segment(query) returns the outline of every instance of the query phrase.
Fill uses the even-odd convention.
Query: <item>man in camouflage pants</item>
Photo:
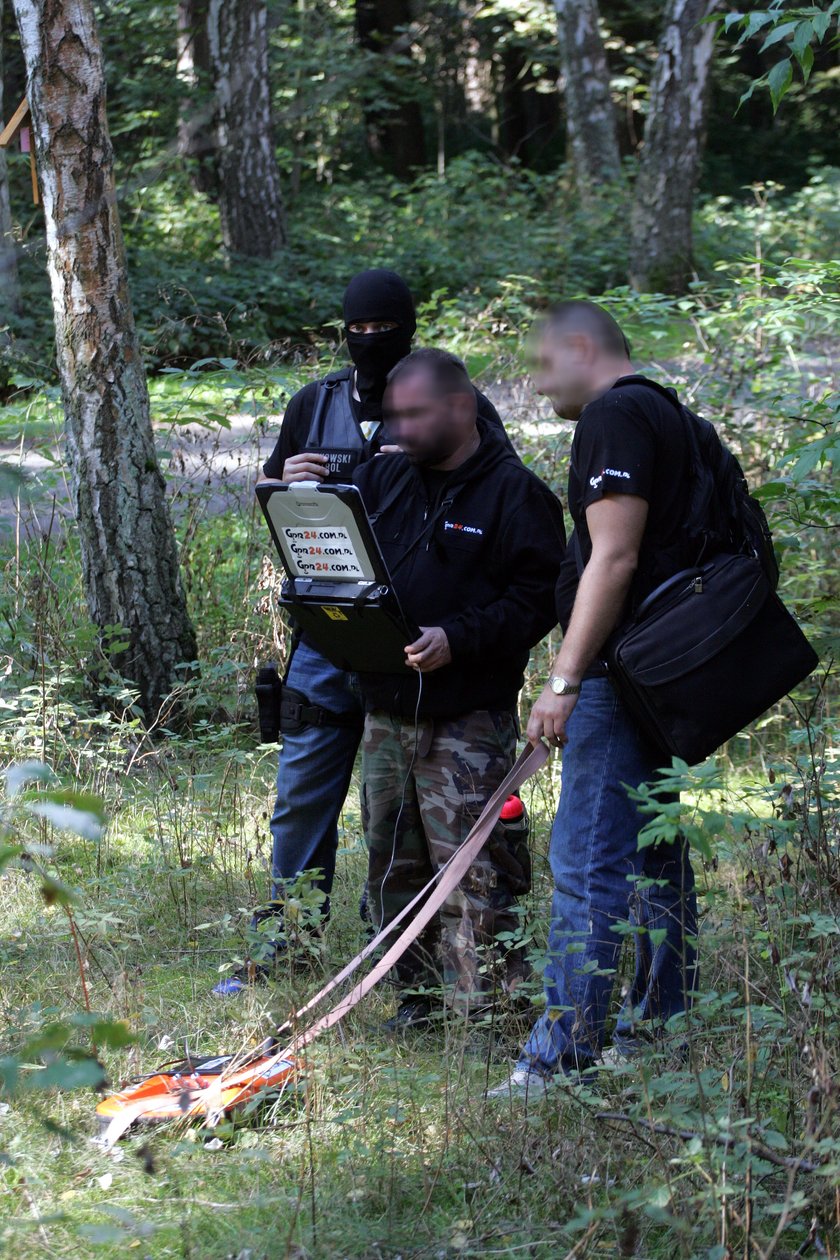
[[[485,804],[515,762],[516,724],[511,712],[474,712],[455,719],[419,719],[415,735],[414,724],[378,710],[367,715],[363,747],[363,818],[369,850],[369,905],[377,923],[389,922],[411,900],[463,842]],[[518,918],[514,910],[514,893],[527,888],[528,871],[520,868],[517,879],[494,863],[489,850],[507,838],[500,827],[440,911],[440,925],[433,921],[395,967],[402,987],[436,982],[437,956],[440,951],[444,989],[454,1007],[467,1013],[490,985],[488,948],[499,932],[516,932]],[[512,988],[523,964],[518,950],[506,959],[505,985]],[[409,776],[412,781],[403,801],[403,785]],[[508,868],[517,860],[511,853]]]
[[[363,818],[369,850],[369,906],[377,927],[389,923],[462,843],[485,804],[514,763],[516,740],[516,704],[530,650],[554,621],[554,588],[566,543],[560,506],[551,492],[476,415],[475,395],[462,363],[444,352],[428,350],[409,355],[392,371],[385,396],[386,424],[405,455],[371,461],[355,473],[406,617],[422,628],[419,638],[407,646],[404,673],[360,675],[366,710],[363,750]],[[486,1004],[495,982],[488,966],[495,936],[516,929],[515,896],[527,886],[527,875],[499,825],[487,845],[442,908],[439,918],[402,959],[396,971],[403,995],[392,1029],[427,1023],[433,1007],[429,995],[415,990],[438,986],[442,969],[446,1003],[464,1014]],[[509,984],[523,964],[514,953]]]

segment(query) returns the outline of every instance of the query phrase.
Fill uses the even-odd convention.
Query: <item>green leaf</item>
[[[14,798],[25,784],[34,780],[44,782],[56,782],[56,777],[52,770],[42,762],[31,761],[11,765],[4,772],[6,783],[6,790],[9,798]]]
[[[807,83],[810,77],[814,62],[814,53],[810,44],[803,49],[802,54],[797,54],[797,59],[801,68],[805,82]]]
[[[46,873],[41,875],[41,891],[45,901],[49,905],[57,904],[64,905],[71,905],[78,899],[72,890],[61,881]]]
[[[791,49],[795,56],[799,59],[806,48],[810,46],[811,41],[814,36],[814,30],[812,21],[805,20],[798,23],[791,44]]]
[[[106,822],[104,806],[100,797],[67,789],[41,793],[26,802],[26,808],[30,813],[46,818],[57,830],[68,831],[89,840],[97,841],[101,838]]]
[[[761,1131],[761,1136],[766,1146],[772,1149],[782,1150],[787,1149],[788,1145],[787,1141],[783,1135],[776,1130],[766,1129]]]
[[[27,490],[27,474],[21,468],[0,460],[0,498],[14,498]]]
[[[811,20],[814,34],[818,42],[822,42],[831,23],[832,17],[831,11],[817,12]]]
[[[20,1071],[20,1063],[19,1059],[13,1056],[0,1057],[0,1093],[10,1094],[15,1090],[18,1084]]]
[[[53,1062],[43,1069],[35,1072],[26,1078],[25,1087],[28,1091],[37,1091],[51,1088],[68,1089],[97,1086],[105,1080],[105,1070],[97,1060],[91,1057],[74,1059],[60,1059]]]
[[[216,412],[207,412],[204,423],[215,423],[228,430],[231,428],[231,420],[228,414]]]
[[[770,47],[782,41],[796,29],[797,23],[793,21],[779,24],[766,38],[759,51],[762,53]]]
[[[0,871],[2,871],[9,862],[20,856],[23,851],[21,846],[13,845],[0,846]]]
[[[770,91],[774,112],[778,109],[779,104],[791,85],[793,74],[791,58],[787,58],[773,66],[768,75],[768,86]]]
[[[774,21],[774,15],[766,11],[752,12],[747,20],[741,42],[750,37],[765,26]]]
[[[120,1049],[135,1043],[137,1038],[125,1021],[110,1021],[97,1020],[90,1025],[91,1037],[98,1046],[106,1046],[110,1049]]]

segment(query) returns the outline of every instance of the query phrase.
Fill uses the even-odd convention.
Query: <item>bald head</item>
[[[447,351],[434,348],[421,348],[401,359],[388,375],[388,386],[419,372],[426,375],[429,386],[438,397],[455,394],[465,395],[475,402],[475,393],[465,365],[461,359]]]
[[[556,304],[551,309],[545,325],[556,335],[584,334],[599,346],[604,353],[630,359],[630,345],[614,317],[602,306],[586,300],[571,300]]]
[[[537,390],[549,398],[556,413],[566,419],[575,420],[587,402],[608,388],[621,376],[633,372],[628,342],[616,320],[605,308],[585,300],[571,300],[554,305],[538,331],[534,379]]]

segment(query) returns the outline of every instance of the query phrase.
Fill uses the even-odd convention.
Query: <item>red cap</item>
[[[500,819],[503,821],[514,821],[522,818],[525,812],[525,808],[523,803],[518,795],[511,795],[507,799],[500,812]]]

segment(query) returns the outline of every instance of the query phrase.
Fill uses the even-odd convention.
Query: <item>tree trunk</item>
[[[232,252],[253,257],[270,257],[285,241],[281,192],[271,124],[268,66],[267,12],[265,0],[209,0],[208,30],[215,80],[218,117],[219,195],[223,244]]]
[[[178,154],[187,161],[191,182],[198,192],[214,195],[218,186],[216,139],[215,105],[207,24],[208,0],[177,0],[177,76],[184,92],[179,108],[178,131]]]
[[[554,0],[562,59],[567,125],[567,147],[574,168],[576,185],[581,196],[587,200],[602,184],[616,181],[622,174],[614,105],[611,96],[609,71],[604,45],[599,29],[599,12],[597,0]]]
[[[505,157],[519,159],[526,167],[543,166],[548,151],[559,130],[560,122],[560,100],[557,92],[541,92],[537,90],[539,79],[530,71],[529,57],[524,47],[508,39],[495,62],[497,89],[497,142]],[[547,68],[542,77],[557,80],[556,66],[553,73]]]
[[[719,0],[668,0],[650,89],[649,107],[631,217],[631,280],[635,288],[677,294],[684,292],[692,276],[692,212],[704,141],[708,78],[716,29],[714,24],[702,21],[716,9]]]
[[[0,148],[0,329],[9,323],[10,318],[19,311],[20,297],[17,268],[16,247],[12,233],[12,221],[8,186],[6,152]],[[0,0],[0,130],[6,124],[3,115],[3,51],[2,42],[3,0]]]
[[[359,46],[368,52],[377,54],[383,61],[383,81],[371,83],[368,88],[365,112],[368,148],[374,158],[399,178],[409,178],[426,164],[426,151],[422,114],[418,100],[411,93],[411,83],[407,73],[408,48],[402,46],[401,32],[410,26],[412,18],[410,0],[355,0],[355,24]],[[387,107],[375,104],[384,97],[388,99]]]
[[[102,56],[91,0],[12,0],[21,36],[46,226],[47,264],[52,288],[57,355],[81,549],[83,578],[90,612],[116,669],[138,687],[146,715],[151,720],[177,680],[176,666],[196,659],[196,642],[180,581],[176,544],[153,441],[148,393],[128,290],[124,247],[116,204],[112,151],[106,117]],[[123,627],[122,641],[109,651],[116,626]]]

